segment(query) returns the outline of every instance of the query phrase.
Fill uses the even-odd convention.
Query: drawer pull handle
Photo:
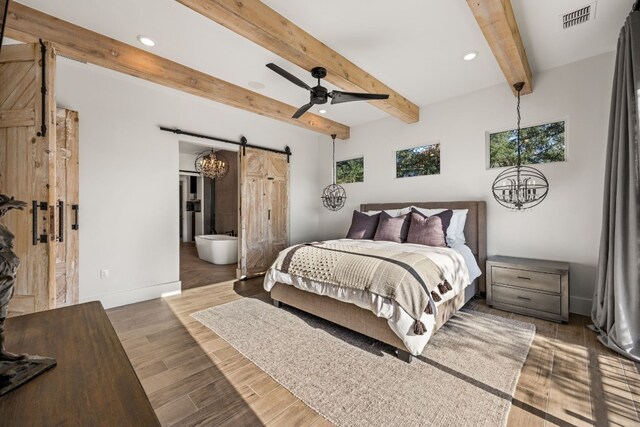
[[[520,296],[517,296],[518,299],[526,300],[527,301],[531,301],[531,298],[524,297]]]
[[[530,280],[532,279],[528,277],[518,276],[517,277],[518,279],[529,280]]]

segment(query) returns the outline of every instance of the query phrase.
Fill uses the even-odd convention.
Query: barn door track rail
[[[182,130],[177,128],[169,128],[160,126],[160,130],[173,133],[178,135],[182,135],[205,139],[210,140],[232,144],[242,147],[243,155],[245,155],[247,147],[276,153],[285,154],[287,157],[287,162],[289,162],[292,152],[289,146],[286,146],[284,150],[281,150],[249,144],[247,138],[243,136],[240,139],[240,141],[236,141],[223,138],[215,137]]]

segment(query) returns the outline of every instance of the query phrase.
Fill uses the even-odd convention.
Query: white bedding
[[[413,331],[414,319],[403,309],[390,299],[363,291],[355,290],[315,281],[303,277],[293,276],[270,267],[265,277],[264,288],[269,292],[277,282],[294,286],[299,289],[317,294],[331,297],[340,301],[350,303],[371,311],[379,317],[387,319],[389,326],[404,343],[407,349],[414,355],[420,355],[430,338],[435,325],[434,315],[423,314],[421,320],[426,327],[427,332],[422,335],[415,335]],[[453,289],[449,296],[436,304],[436,307],[460,293],[474,280],[479,277],[481,273],[470,248],[462,243],[451,248],[439,248],[413,244],[366,240],[339,239],[329,242],[334,243],[344,242],[352,246],[354,242],[370,248],[388,249],[422,253],[427,256],[439,266]]]

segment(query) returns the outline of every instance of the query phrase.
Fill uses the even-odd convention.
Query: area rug
[[[497,426],[506,425],[512,397],[535,332],[533,325],[470,310],[457,313],[430,341],[422,355],[408,364],[396,358],[391,347],[290,307],[280,309],[260,300],[246,298],[197,312],[191,315],[224,339],[232,346],[317,412],[338,426]]]

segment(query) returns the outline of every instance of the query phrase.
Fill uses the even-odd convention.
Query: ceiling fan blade
[[[268,63],[266,66],[273,71],[277,73],[286,79],[300,87],[311,91],[311,87],[297,77],[273,63]]]
[[[364,101],[382,99],[388,99],[390,95],[386,94],[380,94],[358,93],[354,93],[337,91],[333,91],[327,95],[332,98],[331,104],[336,104],[348,102],[359,101]]]
[[[315,104],[311,102],[303,106],[299,109],[296,112],[292,117],[292,118],[297,119],[300,117],[312,107]]]

